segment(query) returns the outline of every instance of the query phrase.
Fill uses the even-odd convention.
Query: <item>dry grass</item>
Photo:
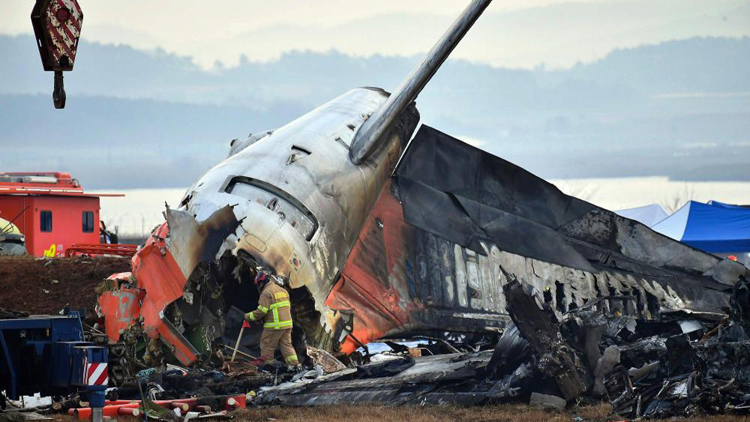
[[[610,405],[589,406],[571,409],[564,412],[552,412],[530,408],[525,405],[491,405],[483,407],[424,406],[426,407],[413,406],[391,407],[366,405],[360,406],[346,405],[344,406],[326,406],[302,408],[275,407],[255,408],[235,413],[236,420],[244,422],[261,422],[270,420],[296,422],[384,422],[388,421],[411,422],[441,422],[445,421],[474,422],[506,421],[511,422],[527,422],[550,421],[559,422],[592,421],[618,421],[623,419],[609,416]],[[750,418],[727,415],[701,418],[692,418],[687,420],[692,421],[730,422],[750,421]]]
[[[406,422],[538,422],[542,421],[561,422],[599,422],[622,421],[623,419],[609,415],[610,405],[588,406],[570,409],[563,412],[556,412],[534,409],[524,405],[509,405],[505,404],[480,407],[430,406],[411,406],[391,407],[371,405],[353,405],[306,407],[302,408],[280,407],[261,407],[233,412],[234,420],[240,422],[266,422],[270,421],[289,422],[387,422],[391,421]],[[687,419],[668,419],[669,421],[710,422],[731,422],[750,421],[750,417],[727,415],[699,417]],[[60,422],[76,422],[77,420],[69,416],[57,415],[55,419]],[[136,422],[142,420],[131,417],[118,417],[118,422]]]

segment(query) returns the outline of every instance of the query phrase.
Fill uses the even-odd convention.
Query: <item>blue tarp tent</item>
[[[737,209],[750,209],[750,206],[746,205],[737,205],[729,204],[721,202],[714,200],[710,200],[709,202],[708,200],[708,205],[724,208]]]
[[[666,218],[668,215],[659,204],[652,204],[645,206],[614,211],[615,213],[623,217],[637,221],[649,227],[651,227]]]
[[[750,208],[735,206],[714,202],[710,205],[694,201],[690,201],[673,214],[652,227],[652,229],[669,237],[710,253],[750,252]]]

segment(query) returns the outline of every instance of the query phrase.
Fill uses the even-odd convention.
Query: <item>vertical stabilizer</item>
[[[430,51],[421,63],[401,84],[393,93],[384,105],[369,118],[361,127],[355,137],[350,149],[350,158],[355,164],[359,164],[366,159],[373,150],[377,148],[399,114],[403,112],[409,104],[413,102],[442,64],[490,3],[492,0],[473,0]]]

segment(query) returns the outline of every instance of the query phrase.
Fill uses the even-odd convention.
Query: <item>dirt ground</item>
[[[311,422],[337,421],[344,422],[380,422],[389,421],[412,422],[446,422],[450,421],[471,422],[531,422],[544,421],[567,422],[589,422],[622,421],[623,419],[609,414],[611,409],[610,405],[587,406],[570,409],[563,412],[556,412],[541,410],[518,404],[507,404],[478,407],[431,406],[406,406],[396,407],[374,406],[325,406],[301,408],[286,408],[276,407],[256,408],[235,412],[235,420],[251,422],[270,421]],[[750,420],[743,416],[722,415],[723,416],[697,417],[683,420],[692,421],[733,422]]]
[[[102,281],[113,273],[130,271],[130,259],[113,257],[91,258],[86,257],[41,259],[26,256],[24,257],[0,257],[0,308],[10,310],[27,312],[31,314],[55,314],[67,306],[75,310],[82,308],[93,309],[97,296],[95,289]]]
[[[406,406],[396,407],[374,406],[348,406],[326,406],[302,408],[254,408],[236,413],[236,420],[252,422],[275,420],[279,421],[308,422],[338,421],[345,422],[378,422],[391,421],[414,422],[432,422],[455,421],[465,422],[516,421],[520,422],[553,421],[567,422],[584,421],[608,421],[610,406],[600,406],[584,407],[565,412],[549,412],[520,405],[490,405],[482,407],[426,406]]]
[[[609,415],[610,405],[587,406],[570,409],[563,412],[545,411],[518,404],[507,404],[478,407],[430,406],[410,406],[392,407],[369,405],[358,406],[354,405],[305,407],[304,408],[272,407],[252,408],[231,413],[233,420],[240,422],[265,422],[269,421],[308,422],[387,422],[391,421],[406,422],[538,422],[546,421],[555,422],[610,422],[623,421],[625,419]],[[718,416],[695,417],[687,419],[666,419],[670,421],[677,420],[695,422],[707,421],[714,422],[729,422],[750,421],[749,417],[742,416],[722,415]],[[76,422],[74,418],[67,416],[59,416],[54,419],[63,422]],[[120,417],[117,421],[132,422],[138,419],[131,417]]]

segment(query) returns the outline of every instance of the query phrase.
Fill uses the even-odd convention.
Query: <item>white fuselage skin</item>
[[[387,100],[387,94],[381,90],[360,88],[350,91],[264,136],[253,136],[242,142],[233,144],[230,156],[203,175],[186,193],[181,205],[200,222],[222,207],[233,204],[235,214],[241,224],[235,235],[228,237],[224,245],[235,253],[243,249],[259,262],[274,269],[280,275],[288,277],[290,288],[307,287],[315,300],[317,310],[321,313],[321,323],[327,332],[332,333],[337,317],[324,303],[348,256],[372,207],[401,155],[403,140],[394,134],[379,146],[365,163],[357,166],[350,161],[348,147],[363,122]],[[226,192],[227,188],[238,176],[258,181],[261,185],[284,192],[311,213],[317,221],[317,229],[306,236],[298,222],[281,211],[274,202]]]

